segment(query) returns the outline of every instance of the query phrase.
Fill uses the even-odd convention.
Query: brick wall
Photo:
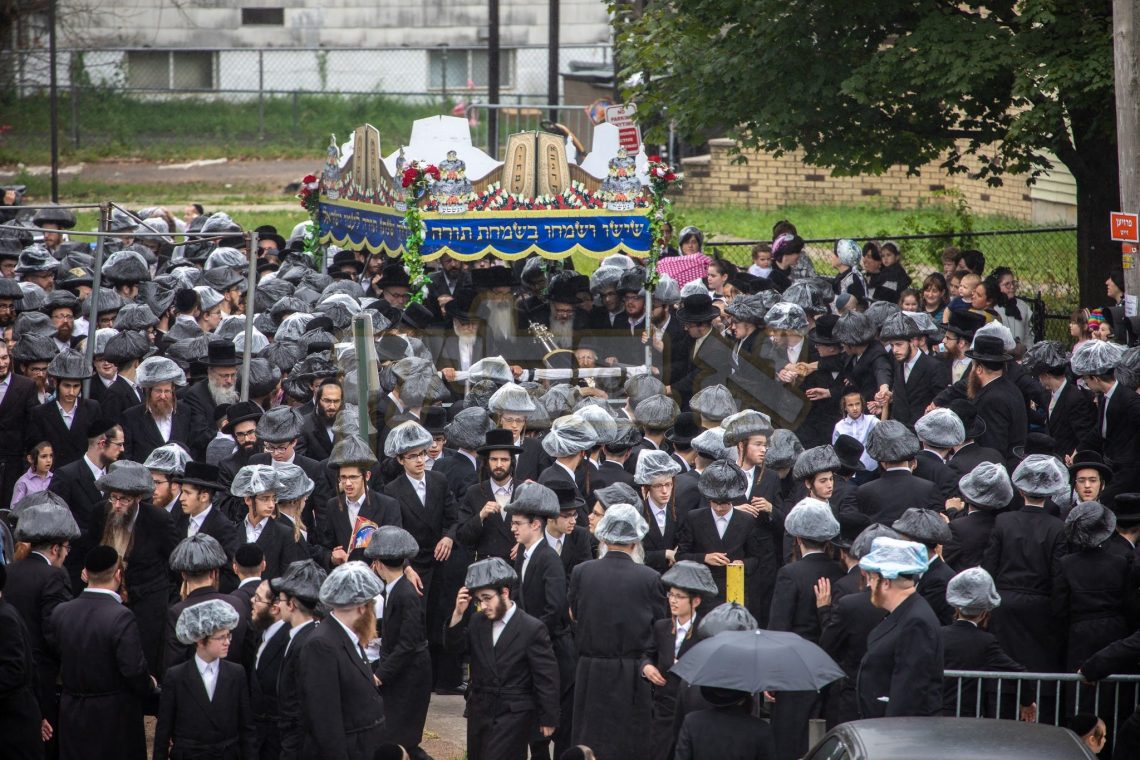
[[[793,152],[777,158],[768,153],[746,151],[747,163],[734,163],[730,151],[734,144],[730,139],[710,140],[710,154],[682,160],[684,181],[678,194],[686,203],[699,206],[727,206],[747,208],[772,208],[790,205],[851,205],[863,203],[883,203],[900,208],[912,208],[934,191],[953,188],[962,193],[974,214],[1000,215],[1029,221],[1032,217],[1032,203],[1028,186],[1017,176],[1007,177],[1002,187],[988,187],[984,181],[970,180],[965,175],[948,176],[932,163],[917,176],[908,177],[904,169],[896,167],[879,176],[832,177],[829,170],[804,164],[801,152]]]

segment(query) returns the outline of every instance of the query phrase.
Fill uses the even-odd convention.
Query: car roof
[[[832,732],[843,737],[856,752],[855,757],[870,760],[914,760],[920,747],[925,752],[937,747],[940,760],[1030,760],[1074,758],[1093,760],[1095,756],[1088,752],[1076,735],[1069,730],[1052,726],[1009,720],[933,717],[929,718],[884,718],[851,722],[836,727]]]

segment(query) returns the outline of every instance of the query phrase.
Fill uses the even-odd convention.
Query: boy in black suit
[[[380,659],[372,668],[378,680],[386,711],[385,717],[390,729],[387,738],[405,748],[411,758],[426,760],[430,757],[420,748],[432,691],[430,680],[424,677],[431,669],[423,601],[404,573],[404,565],[417,554],[419,547],[410,533],[396,526],[381,526],[374,534],[363,554],[384,584],[384,605],[381,629]]]
[[[294,538],[292,529],[277,521],[273,516],[276,510],[278,482],[278,475],[272,466],[264,464],[251,464],[242,467],[235,475],[230,488],[232,495],[243,500],[248,513],[238,527],[238,543],[254,543],[260,548],[264,556],[265,567],[261,574],[263,579],[274,579],[289,563],[307,558],[307,551]]]
[[[525,760],[529,741],[536,732],[547,738],[553,735],[559,721],[559,687],[557,665],[546,628],[541,622],[518,608],[510,598],[510,588],[519,581],[516,572],[501,559],[495,557],[473,563],[468,569],[465,587],[460,590],[445,636],[448,651],[471,653],[471,678],[467,707],[467,755],[470,760]],[[479,606],[479,615],[469,610],[473,597]]]
[[[207,756],[231,760],[254,760],[256,753],[253,719],[244,671],[240,665],[226,661],[234,628],[239,624],[238,615],[229,604],[220,600],[209,600],[186,608],[180,613],[176,626],[178,640],[184,645],[196,647],[192,660],[174,666],[166,673],[155,732],[153,756],[156,760],[166,760],[167,756],[180,757]]]
[[[299,687],[299,653],[316,628],[316,613],[320,588],[328,574],[314,560],[306,560],[292,563],[283,575],[270,582],[270,589],[276,596],[280,616],[289,628],[289,640],[283,653],[277,684],[281,760],[298,760],[303,742],[302,708]]]

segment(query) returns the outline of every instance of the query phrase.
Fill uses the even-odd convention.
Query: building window
[[[241,13],[241,24],[245,26],[284,26],[284,8],[280,7],[256,7],[254,8],[242,8]]]
[[[214,63],[214,53],[210,51],[128,51],[127,56],[127,73],[128,85],[135,89],[176,90],[215,90]]]
[[[429,88],[433,90],[467,90],[469,81],[475,90],[486,90],[488,82],[488,58],[487,51],[483,49],[434,49],[429,51]],[[500,50],[500,88],[505,90],[514,87],[515,50]]]

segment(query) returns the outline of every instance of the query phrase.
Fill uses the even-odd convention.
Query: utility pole
[[[560,34],[560,0],[549,0],[548,30],[548,96],[547,103],[553,106],[560,104],[559,82]],[[548,117],[551,122],[559,123],[559,115],[557,110],[551,109]]]
[[[51,198],[53,203],[59,203],[59,156],[58,133],[58,82],[57,78],[56,13],[56,0],[49,0],[48,5],[49,45],[49,116],[51,172],[50,178]]]
[[[498,158],[498,108],[500,96],[500,0],[489,0],[488,47],[488,102],[489,106],[487,117],[488,141],[488,152],[492,158]]]
[[[1113,29],[1115,76],[1115,91],[1121,211],[1135,213],[1140,212],[1140,170],[1137,165],[1140,160],[1140,69],[1136,57],[1140,52],[1140,0],[1113,0]],[[1127,316],[1137,316],[1137,297],[1140,293],[1140,256],[1133,245],[1124,244],[1125,312]]]

